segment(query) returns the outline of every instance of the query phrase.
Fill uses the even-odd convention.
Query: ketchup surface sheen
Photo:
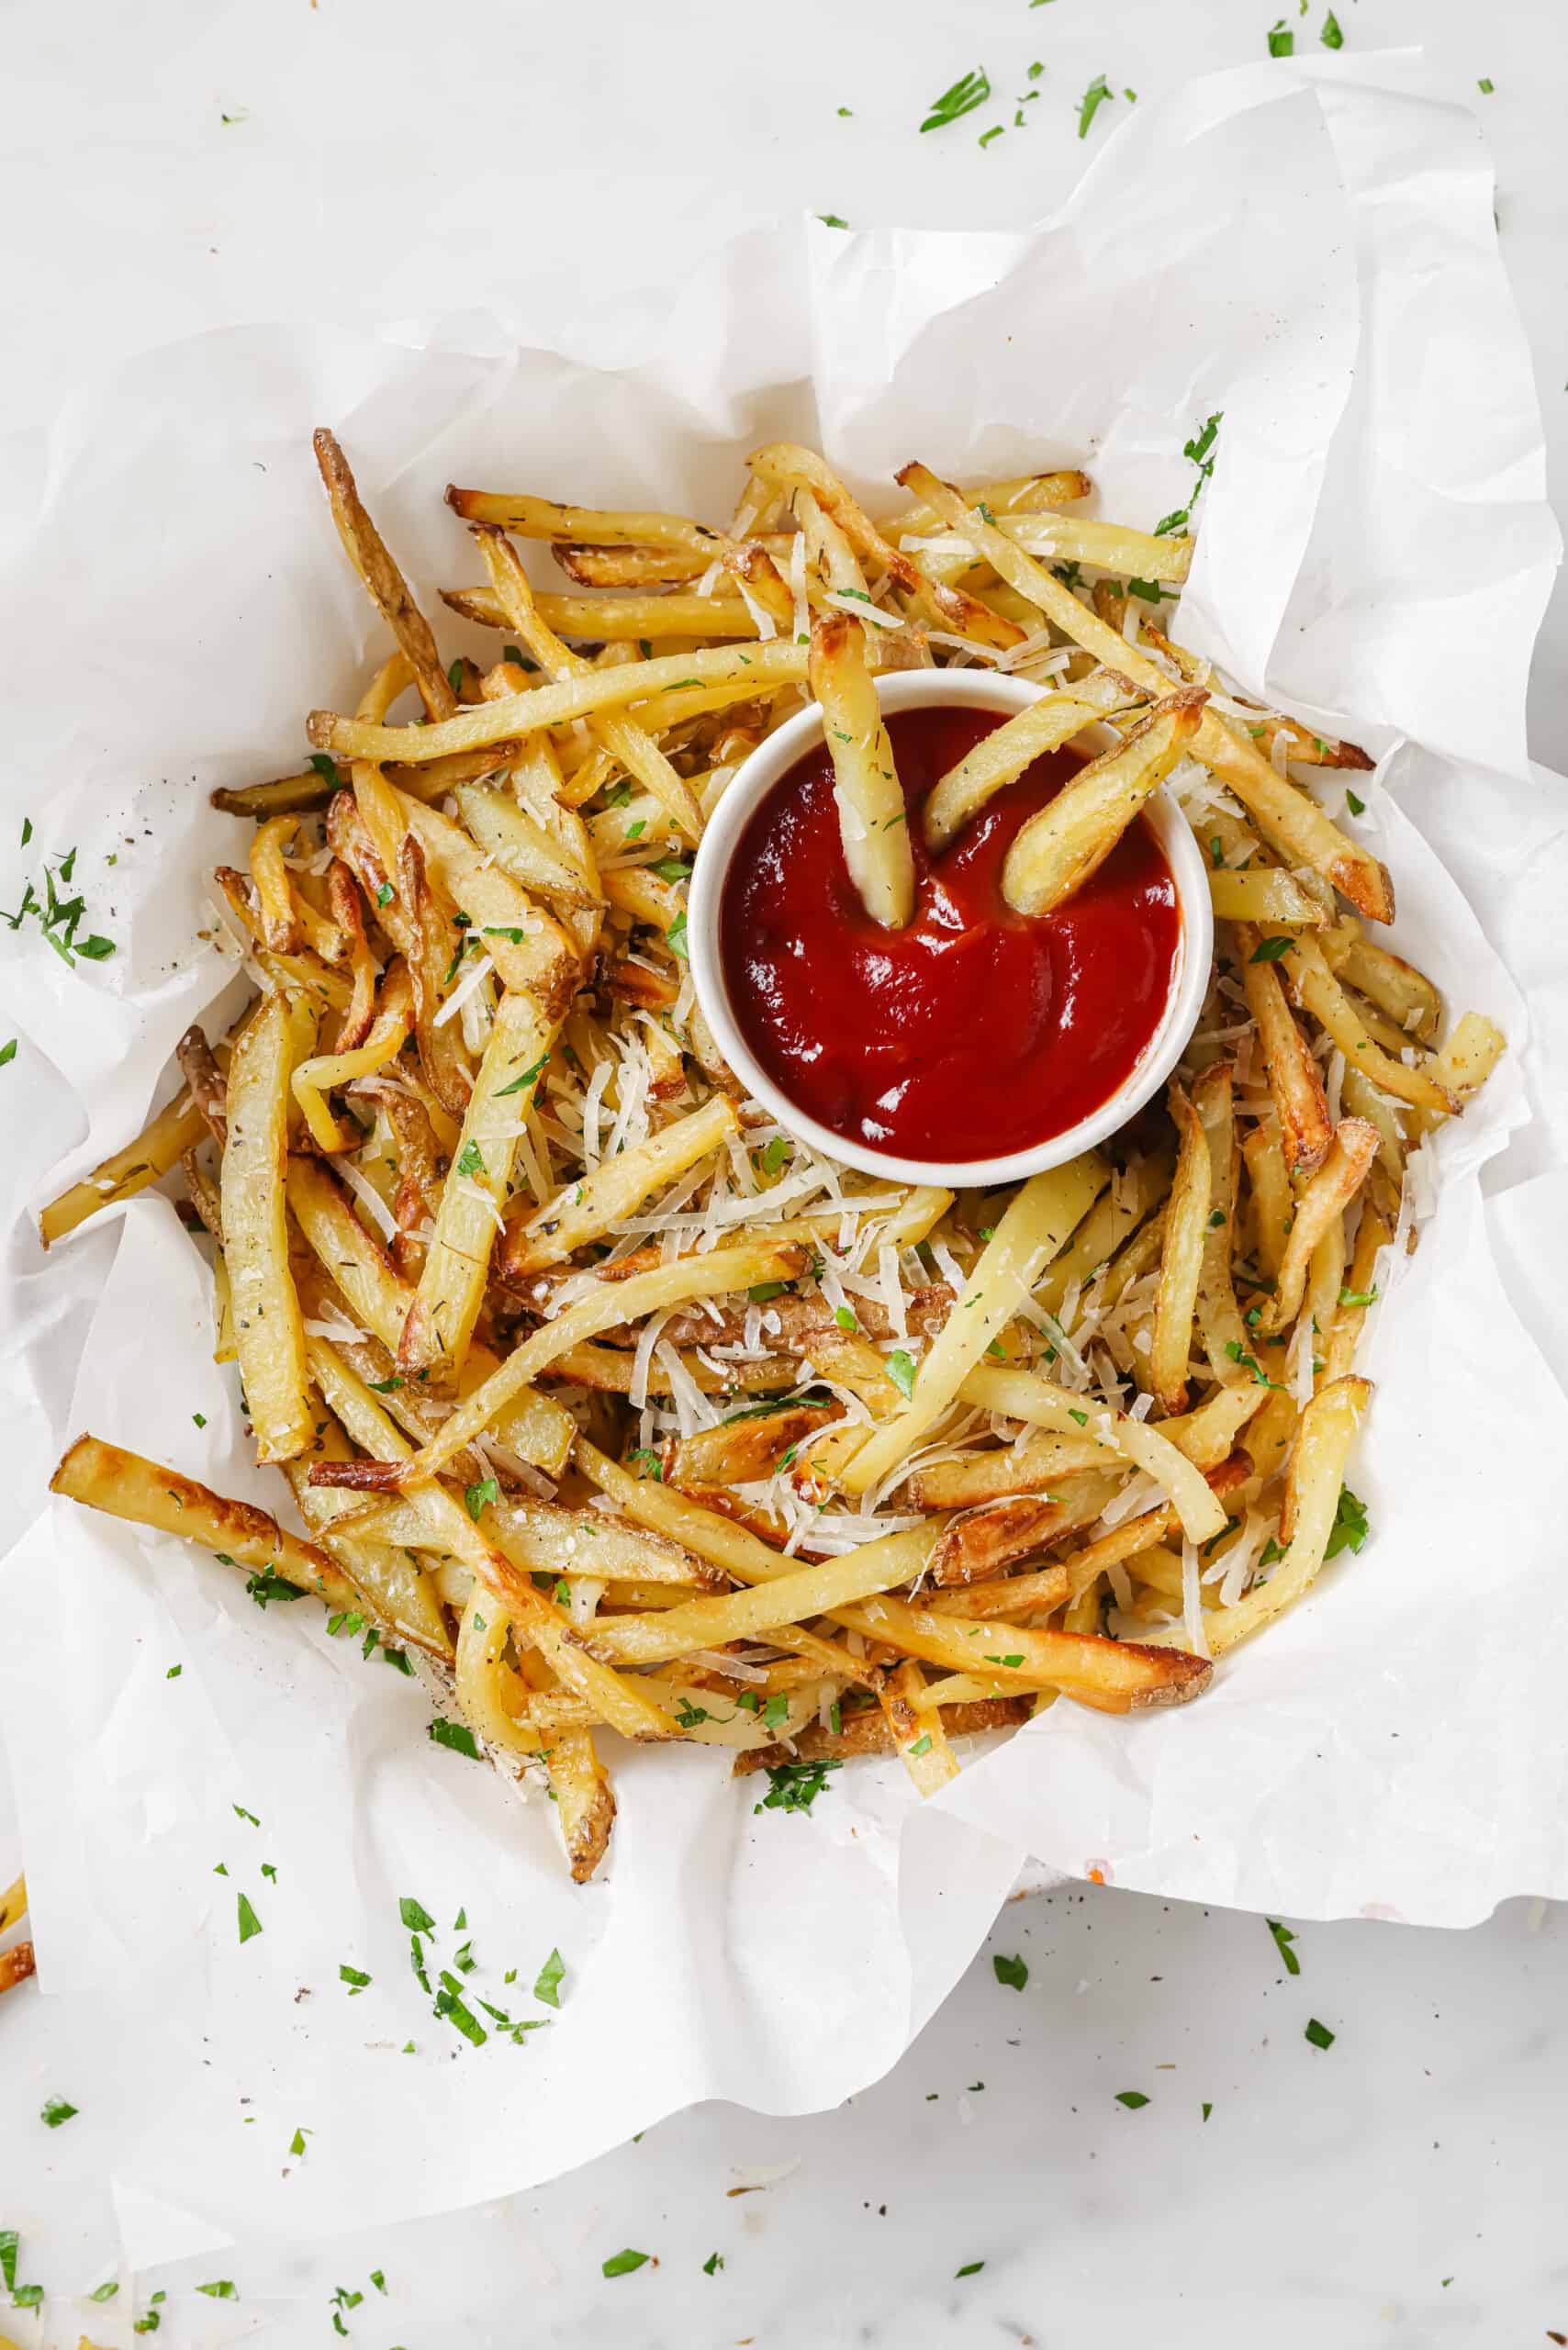
[[[886,930],[865,912],[845,864],[827,746],[807,755],[774,786],[742,832],[723,888],[719,949],[734,1018],[758,1062],[787,1097],[834,1134],[913,1159],[963,1161],[1000,1157],[1046,1141],[1099,1108],[1127,1077],[1159,1024],[1171,987],[1182,927],[1173,880],[1151,826],[1140,813],[1093,877],[1059,911],[1041,918],[1019,916],[1002,897],[1002,863],[1018,831],[1080,768],[1072,751],[1047,755],[998,793],[935,861],[925,853],[917,812],[935,783],[1003,719],[985,710],[933,707],[891,713],[887,722],[907,806],[916,882],[915,914],[903,931]]]

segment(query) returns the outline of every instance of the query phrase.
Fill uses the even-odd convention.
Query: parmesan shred
[[[459,1013],[464,1005],[485,983],[495,967],[492,957],[485,953],[464,976],[436,1013],[431,1025],[440,1028]]]

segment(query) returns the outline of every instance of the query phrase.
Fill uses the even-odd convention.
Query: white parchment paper
[[[1024,1862],[1262,1909],[1465,1922],[1510,1892],[1568,1893],[1557,1660],[1568,1625],[1553,1499],[1564,1449],[1562,1031],[1563,786],[1525,762],[1523,679],[1559,543],[1544,503],[1539,414],[1492,231],[1490,172],[1474,123],[1400,57],[1222,74],[1128,115],[1061,216],[1025,236],[845,235],[812,223],[746,234],[692,277],[572,301],[564,280],[498,290],[495,313],[354,334],[267,324],[148,352],[59,419],[33,528],[5,565],[6,895],[65,850],[114,959],[71,972],[27,932],[1,938],[8,1156],[1,1501],[17,1540],[3,1576],[0,1718],[18,1793],[44,1989],[154,1976],[166,1989],[164,2031],[123,2052],[147,2077],[146,2127],[114,2181],[129,2256],[143,2263],[260,2232],[325,2232],[476,2199],[560,2172],[681,2104],[717,2095],[778,2112],[836,2102],[890,2065],[971,1956]],[[313,1607],[255,1609],[239,1581],[176,1545],[39,1499],[62,1441],[85,1426],[237,1492],[276,1494],[244,1461],[232,1375],[212,1367],[205,1272],[166,1203],[151,1195],[41,1260],[27,1212],[130,1133],[166,1091],[174,1040],[232,980],[206,943],[205,873],[242,838],[206,792],[286,768],[309,704],[346,705],[376,638],[316,488],[308,432],[333,422],[391,543],[421,586],[467,577],[467,542],[439,503],[447,479],[723,516],[747,445],[781,432],[813,438],[868,487],[914,454],[952,474],[1086,461],[1114,516],[1149,527],[1192,484],[1180,445],[1215,409],[1226,417],[1182,632],[1239,676],[1379,749],[1364,826],[1398,877],[1396,938],[1519,1046],[1440,1155],[1440,1208],[1379,1310],[1368,1363],[1379,1393],[1355,1474],[1375,1539],[1183,1713],[1121,1722],[1062,1705],[918,1808],[894,1769],[846,1772],[806,1819],[766,1811],[702,1750],[619,1753],[613,1860],[587,1890],[566,1883],[546,1806],[518,1807],[487,1772],[428,1742],[420,1692],[326,1633]],[[412,1976],[398,1901],[411,1895],[437,1919],[432,1964],[472,1941],[471,1991],[549,2029],[472,2049],[434,2018]],[[558,2014],[531,1992],[553,1946],[567,1963]],[[239,1943],[240,1893],[264,1930]]]

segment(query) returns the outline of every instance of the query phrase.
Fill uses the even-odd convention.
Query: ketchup
[[[989,711],[925,706],[890,714],[887,722],[908,811],[916,886],[914,916],[902,932],[885,929],[866,913],[846,867],[826,744],[802,757],[769,791],[742,832],[725,881],[719,920],[721,958],[734,1019],[757,1061],[789,1099],[832,1133],[906,1158],[958,1162],[1000,1157],[1040,1144],[1097,1110],[1129,1075],[1159,1024],[1172,984],[1182,925],[1172,877],[1151,827],[1140,813],[1092,878],[1059,910],[1039,918],[1018,915],[1002,897],[1002,866],[1017,832],[1080,768],[1079,755],[1068,749],[1045,755],[993,797],[935,860],[925,852],[917,812],[937,780],[1003,720]]]

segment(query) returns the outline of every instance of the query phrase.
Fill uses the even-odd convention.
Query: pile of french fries
[[[263,1597],[306,1591],[416,1667],[502,1770],[549,1786],[574,1877],[597,1868],[615,1817],[603,1736],[712,1744],[779,1780],[864,1751],[897,1751],[923,1795],[956,1773],[955,1740],[1022,1721],[1062,1697],[1116,1713],[1192,1698],[1225,1652],[1299,1597],[1365,1527],[1344,1472],[1371,1393],[1353,1356],[1387,1258],[1411,1245],[1431,1128],[1462,1110],[1504,1046],[1489,1022],[1468,1013],[1446,1034],[1436,986],[1363,928],[1393,917],[1390,878],[1302,778],[1365,768],[1365,755],[1239,698],[1167,632],[1192,543],[1079,518],[1089,478],[1063,471],[957,489],[920,464],[898,476],[915,503],[878,524],[817,453],[781,442],[756,451],[730,526],[452,488],[484,576],[442,602],[502,641],[494,663],[441,659],[431,629],[325,431],[316,454],[343,547],[387,626],[392,648],[353,714],[311,713],[304,770],[215,799],[253,826],[245,862],[216,876],[222,921],[259,993],[231,1035],[183,1040],[183,1089],[138,1139],[43,1212],[45,1243],[179,1168],[183,1213],[213,1264],[218,1361],[236,1364],[259,1458],[283,1472],[299,1530],[92,1436],[64,1455],[56,1492],[207,1548]],[[1204,1013],[1169,1096],[1105,1147],[1002,1193],[958,1193],[850,1176],[777,1126],[724,1067],[694,996],[683,940],[690,853],[740,761],[816,688],[874,749],[879,721],[866,679],[891,667],[983,665],[1036,681],[1042,699],[942,781],[924,814],[938,850],[1028,757],[1103,722],[1126,741],[1006,886],[1035,911],[1059,901],[1164,776],[1208,859],[1219,943]],[[535,588],[517,542],[550,549],[570,587]],[[857,878],[900,920],[898,871],[871,859]]]

